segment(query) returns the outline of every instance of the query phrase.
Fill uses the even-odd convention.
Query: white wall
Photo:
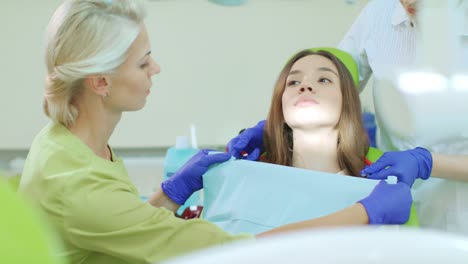
[[[223,145],[243,127],[250,126],[266,116],[274,82],[285,61],[295,52],[304,48],[320,46],[336,46],[339,41],[367,1],[359,1],[354,5],[348,5],[342,0],[251,0],[246,6],[230,8],[215,5],[205,0],[147,1],[148,18],[147,25],[151,40],[154,57],[161,66],[161,74],[153,78],[153,87],[145,108],[138,112],[125,114],[112,139],[113,147],[164,147],[173,145],[176,136],[188,134],[190,122],[197,126],[199,145]],[[42,111],[43,86],[45,75],[45,67],[43,61],[43,33],[48,20],[54,9],[61,1],[55,0],[3,0],[0,4],[0,21],[2,36],[0,43],[0,71],[2,80],[0,102],[0,121],[2,125],[0,149],[27,149],[34,136],[47,121]]]

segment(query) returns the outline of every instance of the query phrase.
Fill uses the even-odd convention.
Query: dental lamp
[[[252,241],[241,241],[199,251],[183,256],[171,259],[163,264],[235,264],[239,263],[248,264],[266,263],[273,264],[293,263],[298,264],[320,263],[329,264],[335,263],[386,264],[412,264],[416,263],[435,264],[448,262],[452,264],[464,264],[468,258],[468,238],[465,236],[439,232],[431,230],[402,228],[398,230],[385,228],[368,227],[328,228],[297,232],[285,233]]]
[[[414,68],[403,68],[388,78],[379,81],[379,89],[374,90],[374,103],[379,120],[386,120],[380,126],[389,132],[391,144],[398,149],[407,149],[419,146],[424,146],[435,151],[443,151],[447,153],[460,152],[467,148],[468,144],[468,85],[467,58],[460,58],[462,39],[460,34],[463,23],[468,23],[463,15],[468,13],[468,5],[459,0],[420,0],[421,4],[417,13],[417,26],[420,30],[419,46],[417,50],[416,64]],[[459,9],[464,8],[464,12]]]

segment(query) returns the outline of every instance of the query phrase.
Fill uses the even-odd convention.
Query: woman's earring
[[[109,97],[110,93],[111,86],[110,88],[110,86],[108,87],[107,88],[104,95],[103,94],[103,99],[105,99]]]

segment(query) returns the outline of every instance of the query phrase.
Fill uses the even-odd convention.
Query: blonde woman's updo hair
[[[86,76],[94,74],[112,74],[126,60],[128,51],[131,45],[140,33],[142,23],[145,17],[145,9],[138,0],[66,0],[54,13],[48,25],[46,39],[46,61],[48,73],[46,80],[46,84],[44,104],[44,112],[54,121],[69,126],[73,124],[79,113],[73,101],[80,93]]]

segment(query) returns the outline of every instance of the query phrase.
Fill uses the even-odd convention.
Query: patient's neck
[[[341,171],[337,157],[337,141],[338,133],[336,130],[332,130],[328,128],[324,128],[311,131],[294,129],[293,136],[293,158],[292,163],[293,167],[301,168],[310,170],[314,170],[332,173],[336,173]]]

